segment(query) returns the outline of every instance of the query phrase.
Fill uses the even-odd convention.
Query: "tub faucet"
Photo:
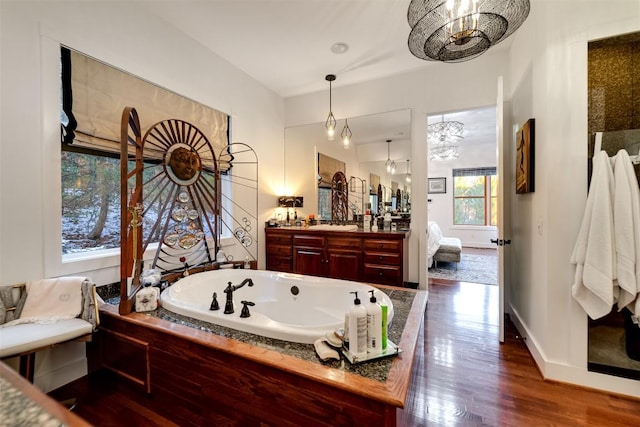
[[[226,294],[226,300],[224,314],[229,314],[234,313],[233,298],[233,292],[243,287],[244,285],[253,286],[253,282],[251,278],[248,278],[244,280],[238,285],[233,286],[231,282],[228,282],[228,286],[226,287],[224,291]]]

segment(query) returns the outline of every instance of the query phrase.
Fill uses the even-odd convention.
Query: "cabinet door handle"
[[[383,258],[383,256],[379,256],[379,260],[382,260]]]
[[[383,274],[382,272],[379,272],[379,273],[380,278]]]

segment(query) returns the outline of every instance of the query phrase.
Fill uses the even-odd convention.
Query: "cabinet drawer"
[[[292,258],[290,257],[272,256],[268,256],[266,264],[267,270],[285,272],[292,272]]]
[[[396,253],[376,252],[364,252],[364,262],[370,264],[376,264],[397,266],[401,265],[402,260],[401,259],[400,254]]]
[[[360,238],[348,237],[327,237],[327,245],[330,247],[343,248],[347,248],[355,250],[359,250],[361,247],[362,241]]]
[[[292,255],[292,246],[289,246],[268,244],[266,248],[266,250],[267,254],[271,255],[290,256]]]
[[[271,244],[290,245],[292,241],[292,236],[289,234],[267,234],[266,244],[269,245]]]
[[[318,247],[323,248],[325,244],[325,238],[321,236],[297,235],[293,235],[293,242],[294,246]]]
[[[365,281],[373,283],[399,286],[403,286],[402,271],[400,267],[394,266],[389,266],[373,264],[364,264],[364,277]]]
[[[372,239],[366,239],[364,242],[364,249],[372,249],[390,251],[395,251],[399,252],[401,248],[402,242],[401,240],[394,240]]]

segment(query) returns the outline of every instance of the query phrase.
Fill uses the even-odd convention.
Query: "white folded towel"
[[[82,283],[89,280],[87,277],[70,276],[51,279],[45,279],[26,283],[27,296],[25,302],[20,318],[6,323],[2,325],[4,327],[19,324],[28,323],[52,323],[59,320],[74,318],[79,316],[82,310]]]
[[[640,191],[633,166],[626,150],[622,149],[618,152],[614,159],[614,173],[615,187],[613,204],[616,255],[617,263],[617,282],[619,289],[617,305],[619,310],[627,306],[635,313],[635,304],[630,304],[635,300],[640,288]]]
[[[571,263],[576,265],[575,279],[572,288],[573,297],[577,300],[592,319],[597,319],[604,316],[610,312],[615,301],[614,288],[614,281],[616,277],[615,245],[612,202],[613,190],[613,172],[609,158],[605,151],[601,151],[593,157],[593,171],[590,190],[588,196],[584,215],[571,259]]]

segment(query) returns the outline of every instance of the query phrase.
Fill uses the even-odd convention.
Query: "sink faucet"
[[[224,314],[229,314],[234,313],[233,298],[233,292],[243,287],[244,285],[253,286],[253,282],[251,278],[244,279],[239,285],[233,285],[230,281],[224,291],[226,294],[226,300]]]

